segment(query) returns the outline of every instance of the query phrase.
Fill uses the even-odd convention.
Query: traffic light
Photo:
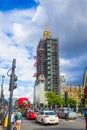
[[[10,78],[9,91],[12,91],[17,88],[17,82],[16,84],[17,79],[18,79],[16,75],[14,74],[12,75],[11,73]]]
[[[68,105],[68,92],[65,92],[65,103],[67,107]]]
[[[87,87],[85,87],[84,90],[84,96],[86,100],[87,98]]]
[[[81,101],[81,103],[84,107],[85,105],[85,98],[82,98]]]
[[[18,78],[14,73],[13,84],[13,89],[16,89],[17,87],[17,83],[15,82],[19,79]]]

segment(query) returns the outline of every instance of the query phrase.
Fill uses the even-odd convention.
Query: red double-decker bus
[[[14,106],[16,109],[19,108],[23,111],[25,108],[30,108],[30,102],[28,98],[24,97],[22,97],[18,98],[15,102]]]

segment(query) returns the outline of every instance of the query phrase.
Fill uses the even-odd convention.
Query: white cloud
[[[24,43],[24,42],[26,39],[28,35],[26,30],[24,29],[22,24],[14,23],[13,26],[13,35],[15,40],[16,38],[16,43],[20,43],[18,44],[22,43],[20,44]]]
[[[30,86],[26,86],[28,87],[22,86],[21,86],[13,91],[13,98],[16,98],[25,97],[29,98],[29,100],[32,104],[33,102],[33,97],[34,89],[32,85]],[[3,85],[4,92],[3,92],[5,96],[5,98],[7,98],[8,99],[10,95],[9,86],[7,85]]]
[[[43,7],[37,7],[36,13],[35,14],[32,20],[33,21],[40,22],[38,23],[43,23],[43,20],[44,22],[47,18],[45,10],[44,11]]]

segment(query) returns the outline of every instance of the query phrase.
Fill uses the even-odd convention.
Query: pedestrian
[[[20,130],[20,126],[22,121],[22,115],[21,110],[22,109],[18,108],[18,111],[15,116],[15,122],[17,129],[18,130]]]
[[[11,114],[11,123],[14,124],[15,124],[15,113],[13,111]]]
[[[2,122],[0,122],[3,127],[4,114],[4,108],[1,108],[0,113],[0,121]]]
[[[84,113],[85,120],[86,130],[87,130],[87,108],[85,108]]]
[[[15,114],[12,110],[11,117],[11,123],[12,127],[11,125],[12,129],[13,130],[17,130],[17,128],[15,122]]]

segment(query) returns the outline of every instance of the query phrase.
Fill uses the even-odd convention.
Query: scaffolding
[[[38,81],[40,75],[44,75],[45,81],[46,79],[45,91],[51,91],[57,94],[60,94],[59,79],[59,53],[58,38],[51,38],[51,33],[48,28],[47,26],[46,29],[44,32],[44,34],[43,39],[41,39],[37,47],[36,54],[37,52],[36,61],[34,65],[36,68],[36,80]]]

